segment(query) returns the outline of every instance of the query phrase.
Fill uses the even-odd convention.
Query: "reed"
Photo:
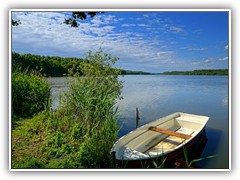
[[[191,168],[193,164],[198,162],[204,160],[216,157],[216,155],[213,155],[200,158],[194,159],[189,159],[189,155],[186,147],[184,145],[183,148],[183,153],[185,161],[187,168]]]

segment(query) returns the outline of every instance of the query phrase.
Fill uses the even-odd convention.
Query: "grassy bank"
[[[53,112],[46,109],[33,117],[28,119],[24,118],[15,117],[16,123],[12,128],[12,168],[107,168],[112,167],[111,155],[109,153],[112,146],[117,138],[118,130],[117,126],[118,122],[116,102],[121,96],[122,83],[118,79],[119,70],[112,67],[118,59],[99,50],[95,53],[89,52],[86,58],[88,63],[83,63],[78,67],[84,76],[80,77],[76,73],[73,81],[69,81],[69,90],[65,92],[62,98],[62,107]]]

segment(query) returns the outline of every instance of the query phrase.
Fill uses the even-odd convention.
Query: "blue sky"
[[[229,31],[228,12],[198,12],[194,11],[190,12],[175,12],[147,11],[137,12],[106,12],[80,22],[79,28],[73,28],[63,23],[64,19],[72,13],[70,12],[12,12],[12,18],[21,20],[21,25],[12,28],[12,50],[21,54],[28,53],[42,55],[68,57],[84,57],[84,53],[90,50],[95,51],[101,47],[104,51],[120,58],[116,65],[117,66],[124,69],[145,71],[152,72],[160,72],[178,70],[211,69],[228,68],[228,45],[229,41],[228,36]]]

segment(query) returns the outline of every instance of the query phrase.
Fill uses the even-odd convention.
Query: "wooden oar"
[[[187,139],[191,138],[191,135],[187,135],[187,134],[180,133],[173,131],[161,128],[153,127],[149,127],[149,131],[150,130],[164,134],[177,137],[185,139]]]

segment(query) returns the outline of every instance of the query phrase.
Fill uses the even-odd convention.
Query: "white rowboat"
[[[125,162],[124,163],[128,164],[127,167],[137,167],[143,162],[162,159],[161,157],[164,157],[166,161],[166,164],[170,164],[174,162],[183,152],[183,147],[187,149],[190,154],[195,152],[189,152],[194,150],[194,146],[201,143],[206,136],[205,133],[205,126],[208,121],[209,117],[205,116],[184,113],[182,112],[177,112],[142,126],[120,138],[112,147],[111,151],[117,164]]]

